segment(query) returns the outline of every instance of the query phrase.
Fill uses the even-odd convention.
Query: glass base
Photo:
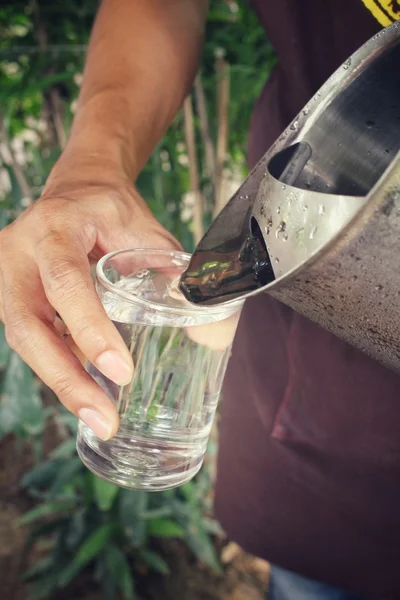
[[[201,468],[204,458],[206,444],[190,444],[150,439],[135,435],[119,434],[111,440],[104,442],[97,438],[89,428],[80,423],[77,439],[77,452],[84,465],[96,475],[116,485],[130,489],[153,491],[160,491],[180,486],[193,478]]]

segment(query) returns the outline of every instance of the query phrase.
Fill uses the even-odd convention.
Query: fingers
[[[57,326],[46,318],[52,310],[48,304],[42,290],[27,280],[24,288],[26,293],[23,297],[17,292],[20,288],[16,276],[9,280],[11,285],[3,296],[3,303],[6,325],[6,334],[7,342],[55,393],[66,408],[88,424],[101,439],[108,439],[114,435],[118,428],[118,415],[112,402],[103,391],[85,371],[80,363],[57,332]]]
[[[90,265],[83,245],[77,240],[47,235],[36,248],[36,257],[45,293],[49,302],[61,316],[73,339],[83,355],[107,377],[119,385],[126,385],[131,380],[133,373],[133,366],[130,354],[118,331],[106,315],[95,289],[90,274]]]
[[[82,353],[79,348],[75,343],[71,336],[66,334],[63,338],[68,347],[76,357],[84,368],[87,363],[87,359],[86,358]]]
[[[118,417],[112,402],[87,373],[62,339],[39,319],[32,317],[21,320],[17,327],[26,330],[23,335],[15,334],[7,335],[7,339],[12,348],[16,350],[27,364],[35,371],[45,384],[53,390],[65,407],[88,424],[100,438],[105,440],[111,438],[116,432],[118,428]]]
[[[77,192],[70,201],[69,196],[39,201],[0,233],[0,320],[5,322],[7,341],[55,393],[66,407],[90,426],[100,438],[107,439],[117,432],[118,415],[109,397],[85,371],[82,365],[89,360],[102,373],[118,385],[124,385],[130,381],[133,371],[131,356],[120,334],[108,318],[97,295],[90,274],[90,259],[97,258],[114,249],[139,246],[173,248],[178,244],[154,219],[143,216],[145,212],[135,208],[136,204],[124,202],[112,187],[112,194],[106,191],[91,196],[90,189]]]

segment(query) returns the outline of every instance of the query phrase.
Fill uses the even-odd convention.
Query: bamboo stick
[[[196,78],[194,86],[197,110],[200,123],[200,128],[204,149],[204,155],[206,171],[206,174],[215,186],[215,151],[214,144],[211,137],[210,130],[207,108],[203,84],[200,74]]]
[[[194,201],[193,210],[193,234],[195,245],[199,242],[203,235],[203,198],[200,190],[199,173],[195,139],[192,99],[189,95],[185,100],[183,105],[185,138],[188,155],[189,163],[190,191],[193,196]]]
[[[229,65],[225,59],[225,52],[221,50],[216,53],[217,91],[218,98],[217,101],[218,127],[216,151],[215,195],[214,217],[217,216],[224,206],[227,200],[225,191],[224,168],[227,154],[229,130],[229,113],[228,115],[230,88]]]

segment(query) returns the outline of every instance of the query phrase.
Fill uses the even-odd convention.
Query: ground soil
[[[244,553],[234,543],[222,542],[221,557],[224,568],[224,575],[217,575],[200,565],[181,542],[168,541],[158,548],[166,559],[170,566],[171,576],[165,577],[151,574],[138,577],[137,589],[140,600],[265,600],[269,571],[267,563]],[[34,463],[32,451],[28,444],[22,444],[11,437],[0,442],[0,580],[1,598],[5,600],[27,600],[27,590],[20,580],[20,576],[23,569],[23,551],[27,531],[18,525],[17,518],[32,505],[31,500],[26,497],[18,485],[21,475]],[[59,595],[57,600],[103,600],[100,592],[94,588],[93,582],[84,574],[68,594]],[[45,441],[46,449],[53,447],[59,432],[50,429],[46,432]]]

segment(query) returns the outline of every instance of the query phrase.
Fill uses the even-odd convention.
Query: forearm
[[[106,162],[122,169],[130,178],[135,178],[173,119],[190,87],[197,69],[201,50],[208,0],[103,0],[92,33],[78,106],[69,140],[63,158],[71,165],[85,155],[90,162]]]

